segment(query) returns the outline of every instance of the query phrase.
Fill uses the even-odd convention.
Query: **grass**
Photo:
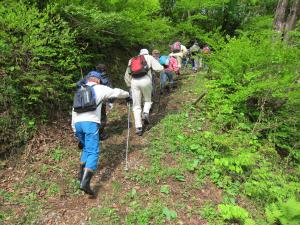
[[[6,224],[30,224],[37,223],[39,220],[44,208],[50,206],[47,202],[50,198],[55,199],[59,199],[62,194],[70,196],[77,196],[81,193],[78,188],[78,181],[74,177],[72,173],[74,165],[72,158],[75,150],[65,149],[58,145],[57,147],[48,151],[43,153],[43,156],[39,155],[40,160],[30,165],[26,165],[24,171],[19,171],[18,174],[14,174],[20,182],[11,183],[10,191],[0,191],[0,197],[8,207],[0,207],[0,222]],[[70,161],[70,163],[65,163],[66,161]]]
[[[192,219],[196,220],[200,218],[199,211],[199,206],[188,204],[186,203],[192,199],[199,205],[199,199],[194,197],[191,193],[194,190],[199,190],[204,182],[199,180],[197,176],[198,167],[201,161],[201,157],[195,161],[196,155],[187,149],[178,148],[185,139],[177,139],[181,135],[189,135],[182,133],[182,127],[189,123],[188,132],[196,132],[189,122],[190,115],[185,112],[181,113],[167,115],[157,126],[153,127],[150,134],[151,145],[141,151],[150,163],[149,166],[141,165],[136,169],[125,174],[127,190],[120,182],[116,181],[112,182],[112,187],[113,193],[101,203],[104,207],[95,208],[91,210],[91,224],[103,224],[107,223],[118,224],[175,224]],[[127,189],[131,186],[133,188]]]

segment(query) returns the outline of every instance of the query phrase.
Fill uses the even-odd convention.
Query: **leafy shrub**
[[[266,166],[266,162],[265,165],[260,167],[253,170],[251,175],[244,184],[244,193],[248,196],[264,203],[270,203],[276,201],[284,200],[285,199],[290,198],[299,194],[300,185],[297,181],[297,178],[290,174],[286,174],[285,172],[276,171],[275,169],[272,170]]]
[[[290,199],[286,202],[282,202],[274,203],[266,207],[266,214],[268,221],[270,224],[274,224],[279,221],[281,225],[295,225],[299,224],[300,218],[300,202],[294,199]]]
[[[209,117],[214,117],[218,124],[218,129],[226,130],[234,127],[236,123],[236,118],[244,118],[249,130],[260,138],[272,140],[279,150],[284,149],[291,153],[297,149],[297,138],[299,141],[299,133],[295,130],[299,125],[299,118],[296,116],[300,105],[299,86],[295,82],[298,78],[297,69],[300,63],[296,59],[300,53],[298,49],[280,42],[272,41],[271,36],[266,36],[253,34],[249,35],[245,34],[240,38],[234,38],[230,39],[228,44],[212,57],[211,65],[214,67],[213,79],[209,83],[210,91],[207,98],[210,108],[216,111]]]
[[[248,153],[241,153],[241,154],[235,157],[229,157],[225,158],[215,159],[215,164],[219,166],[221,166],[227,170],[230,171],[237,173],[243,173],[246,168],[251,166],[255,165],[254,154]]]
[[[220,209],[220,214],[223,218],[223,219],[232,223],[232,222],[236,222],[240,224],[249,225],[255,225],[256,223],[250,218],[249,217],[249,213],[244,209],[238,206],[234,205],[229,205],[221,204],[217,207]]]
[[[2,80],[0,87],[1,92],[0,105],[0,112],[2,116],[6,115],[1,121],[1,130],[6,130],[1,133],[1,139],[4,140],[4,151],[11,150],[19,145],[24,141],[28,140],[33,119],[30,118],[36,117],[36,121],[44,121],[49,115],[53,115],[60,111],[68,109],[73,86],[72,85],[76,77],[75,72],[81,59],[80,51],[75,47],[75,32],[71,31],[67,25],[60,17],[56,15],[51,7],[41,12],[36,7],[29,7],[22,3],[11,1],[0,2],[1,29],[0,48],[2,53],[0,57],[0,68]],[[15,133],[14,127],[19,127],[20,135]],[[11,126],[7,126],[5,120],[10,122]],[[11,139],[5,140],[5,136]]]

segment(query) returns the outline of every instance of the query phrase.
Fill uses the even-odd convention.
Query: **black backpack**
[[[75,93],[73,101],[73,108],[75,112],[80,113],[96,110],[99,105],[100,105],[101,101],[100,101],[98,105],[96,101],[96,96],[93,87],[96,85],[87,86],[89,85],[84,85],[75,92]]]

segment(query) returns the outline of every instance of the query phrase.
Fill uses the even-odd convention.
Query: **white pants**
[[[133,110],[135,122],[135,127],[138,128],[142,127],[142,106],[141,108],[142,100],[142,96],[144,100],[144,105],[143,112],[148,113],[150,111],[152,103],[151,99],[152,87],[152,82],[151,78],[147,75],[146,76],[139,78],[132,78],[131,83],[131,87],[133,103]]]

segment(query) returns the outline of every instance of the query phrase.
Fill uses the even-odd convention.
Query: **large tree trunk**
[[[296,0],[293,4],[290,10],[290,12],[286,21],[286,23],[284,33],[284,39],[287,40],[288,38],[288,32],[294,29],[297,21],[299,17],[300,11],[300,0]]]
[[[277,6],[275,15],[274,24],[274,29],[279,32],[284,32],[285,27],[286,13],[288,4],[288,0],[279,0]]]

